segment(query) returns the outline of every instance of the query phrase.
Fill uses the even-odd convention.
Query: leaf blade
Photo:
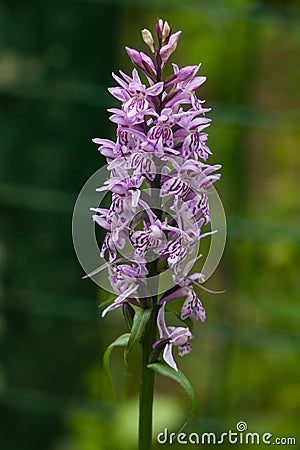
[[[149,320],[151,313],[151,308],[147,308],[145,309],[138,309],[135,314],[134,318],[131,332],[129,340],[127,346],[125,350],[125,361],[127,361],[129,355],[140,340],[145,330],[147,324]]]
[[[126,333],[122,335],[121,335],[107,347],[104,353],[103,358],[103,365],[108,377],[111,384],[114,395],[115,395],[115,390],[113,382],[110,371],[110,359],[112,351],[115,347],[125,347],[128,343],[130,337],[130,333]]]
[[[175,370],[168,365],[162,362],[156,362],[148,365],[147,367],[153,370],[159,374],[175,381],[183,388],[186,393],[189,400],[190,405],[190,409],[188,417],[186,421],[180,429],[177,434],[183,431],[193,418],[195,413],[195,397],[193,389],[191,384],[184,374],[180,371]]]

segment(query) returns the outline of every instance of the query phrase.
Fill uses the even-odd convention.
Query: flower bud
[[[158,19],[156,25],[155,29],[159,40],[163,39],[162,38],[162,32],[164,24],[163,20],[162,19]]]
[[[188,80],[193,77],[199,68],[200,65],[197,66],[195,65],[191,66],[187,66],[181,69],[176,73],[175,73],[168,78],[165,82],[165,87],[167,87],[173,84]]]
[[[129,57],[133,63],[135,65],[141,68],[143,67],[143,63],[142,58],[139,52],[134,49],[133,49],[129,47],[125,47],[127,53]]]
[[[199,66],[194,65],[192,66],[187,66],[179,70],[179,71],[177,74],[177,80],[181,82],[181,81],[185,81],[191,77],[195,75],[195,74],[199,68]]]
[[[169,59],[170,55],[174,52],[177,46],[178,41],[181,33],[181,31],[178,31],[170,36],[170,38],[167,44],[162,47],[160,51],[160,54],[165,64],[168,59]]]
[[[163,26],[162,33],[162,41],[164,42],[169,38],[171,31],[171,29],[167,21],[165,21]]]
[[[147,29],[143,29],[141,33],[142,33],[142,37],[144,41],[149,47],[150,48],[152,53],[155,53],[154,44],[154,40],[151,32]]]
[[[134,49],[127,47],[125,47],[127,53],[131,60],[133,64],[139,68],[148,76],[154,81],[155,79],[155,72],[156,74],[155,68],[153,62],[150,57],[149,57],[142,52],[139,52]]]

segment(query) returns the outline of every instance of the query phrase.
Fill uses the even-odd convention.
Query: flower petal
[[[165,303],[162,303],[164,304],[160,307],[157,318],[157,324],[160,336],[160,338],[167,338],[169,337],[169,333],[167,328],[166,325],[164,316],[165,312]]]
[[[159,82],[148,88],[146,90],[147,95],[154,96],[155,96],[161,93],[163,89],[164,84],[163,82]]]
[[[113,303],[104,310],[101,315],[103,318],[106,314],[106,313],[119,307],[123,304],[124,301],[134,293],[135,293],[138,287],[138,286],[133,285],[128,288],[120,295],[115,299]]]
[[[172,354],[172,346],[171,344],[167,344],[164,350],[163,354],[163,358],[167,364],[173,368],[174,370],[178,371],[178,369]]]
[[[191,288],[188,293],[187,297],[182,307],[181,312],[181,319],[184,320],[189,317],[202,322],[204,322],[206,318],[206,313],[201,302],[197,296],[194,290]]]

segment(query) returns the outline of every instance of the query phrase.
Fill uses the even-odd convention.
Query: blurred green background
[[[95,136],[113,138],[114,127],[109,124],[106,109],[116,104],[105,89],[114,84],[110,73],[121,68],[128,72],[133,68],[124,51],[125,45],[146,51],[138,30],[146,27],[152,29],[157,16],[166,19],[177,29],[184,30],[180,44],[173,58],[180,66],[202,62],[201,73],[209,77],[200,94],[213,109],[209,143],[214,153],[211,162],[221,162],[223,177],[216,187],[223,200],[228,222],[228,241],[222,263],[206,285],[213,289],[226,289],[225,295],[200,294],[209,316],[205,324],[195,325],[194,351],[178,363],[195,387],[198,413],[187,431],[195,432],[235,430],[237,421],[246,420],[249,431],[296,437],[299,445],[300,401],[299,371],[300,335],[299,245],[300,99],[299,91],[300,7],[298,2],[280,0],[258,1],[234,0],[106,0],[1,0],[0,5],[0,321],[0,450],[131,450],[135,449],[137,422],[138,356],[125,368],[121,351],[116,350],[112,358],[112,370],[117,389],[117,406],[103,370],[101,358],[107,345],[126,329],[119,311],[101,320],[97,306],[104,296],[92,282],[81,279],[83,273],[73,250],[71,234],[71,218],[74,202],[84,182],[103,162],[91,140]],[[188,406],[183,391],[172,382],[158,377],[156,389],[155,434],[166,427],[173,432],[183,422]],[[174,444],[164,448],[183,448]]]

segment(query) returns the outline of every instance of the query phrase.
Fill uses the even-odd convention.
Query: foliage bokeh
[[[106,109],[114,103],[105,88],[114,84],[110,71],[132,70],[123,46],[142,48],[139,30],[146,27],[151,29],[157,17],[163,17],[183,33],[176,55],[180,66],[202,62],[201,73],[208,76],[202,96],[213,109],[209,143],[217,161],[223,164],[223,176],[217,188],[223,200],[228,222],[228,240],[223,260],[208,284],[210,288],[227,290],[223,295],[201,294],[208,314],[206,324],[196,325],[194,351],[179,362],[194,386],[198,403],[197,414],[188,431],[226,431],[245,419],[251,431],[269,432],[276,436],[298,436],[300,394],[299,379],[299,297],[299,168],[299,81],[300,9],[296,2],[279,0],[255,2],[245,0],[181,1],[88,0],[40,1],[2,0],[0,4],[0,120],[1,143],[0,158],[0,335],[1,355],[0,378],[0,444],[6,450],[130,450],[135,448],[137,423],[138,355],[125,368],[121,352],[117,350],[112,361],[112,370],[117,389],[117,406],[102,368],[101,357],[105,348],[125,327],[118,311],[101,320],[97,306],[107,295],[87,280],[82,280],[82,272],[72,248],[71,219],[73,205],[83,183],[104,162],[91,141],[92,136],[114,137]],[[155,433],[168,427],[172,432],[181,424],[187,407],[185,396],[173,383],[158,378],[156,388]]]

